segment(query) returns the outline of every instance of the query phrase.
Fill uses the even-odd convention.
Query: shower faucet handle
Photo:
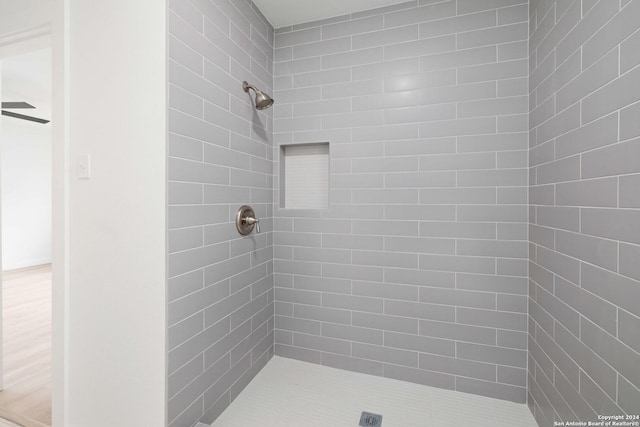
[[[255,223],[256,232],[259,233],[260,233],[260,228],[259,224],[260,220],[258,218],[250,217],[245,217],[244,220],[245,223],[249,225],[254,225]]]
[[[259,223],[260,221],[255,214],[254,210],[248,205],[244,205],[239,208],[236,214],[236,227],[238,231],[241,235],[247,235],[251,233],[255,227],[257,233],[260,233],[260,228]]]

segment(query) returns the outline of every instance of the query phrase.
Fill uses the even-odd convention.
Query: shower
[[[598,424],[598,415],[635,414],[640,406],[640,354],[640,286],[640,163],[631,159],[640,157],[640,92],[631,90],[640,83],[640,1],[477,0],[375,0],[346,14],[300,2],[256,0],[246,1],[210,0],[181,10],[171,2],[170,40],[179,40],[170,51],[170,158],[169,321],[169,425],[182,426],[214,422],[213,427],[266,425],[282,427],[336,425],[364,426],[478,424],[508,427],[550,427],[559,421]],[[285,12],[295,9],[300,15],[285,19]],[[310,22],[306,11],[323,14]]]
[[[258,89],[254,86],[250,84],[243,80],[243,87],[244,91],[248,93],[250,88],[256,93],[255,104],[256,109],[260,110],[264,110],[272,106],[274,102],[272,98]]]

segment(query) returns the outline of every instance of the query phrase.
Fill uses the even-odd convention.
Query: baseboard
[[[9,265],[2,265],[2,271],[6,271],[15,270],[33,267],[40,266],[46,264],[51,264],[51,257],[48,258],[44,258],[33,260],[28,260],[14,264],[10,263]]]

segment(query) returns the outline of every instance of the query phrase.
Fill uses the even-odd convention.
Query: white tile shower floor
[[[211,427],[247,427],[251,426],[286,427],[358,427],[361,411],[383,415],[382,427],[444,427],[448,426],[537,427],[527,405],[510,402],[347,371],[275,356],[271,360],[218,419],[213,423]]]

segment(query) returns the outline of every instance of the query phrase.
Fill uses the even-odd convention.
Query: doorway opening
[[[51,331],[52,169],[51,96],[51,47],[1,58],[0,64],[2,113],[0,131],[0,190],[2,253],[2,366],[3,389],[0,393],[0,417],[27,427],[51,426],[51,385],[52,381],[51,356]]]

